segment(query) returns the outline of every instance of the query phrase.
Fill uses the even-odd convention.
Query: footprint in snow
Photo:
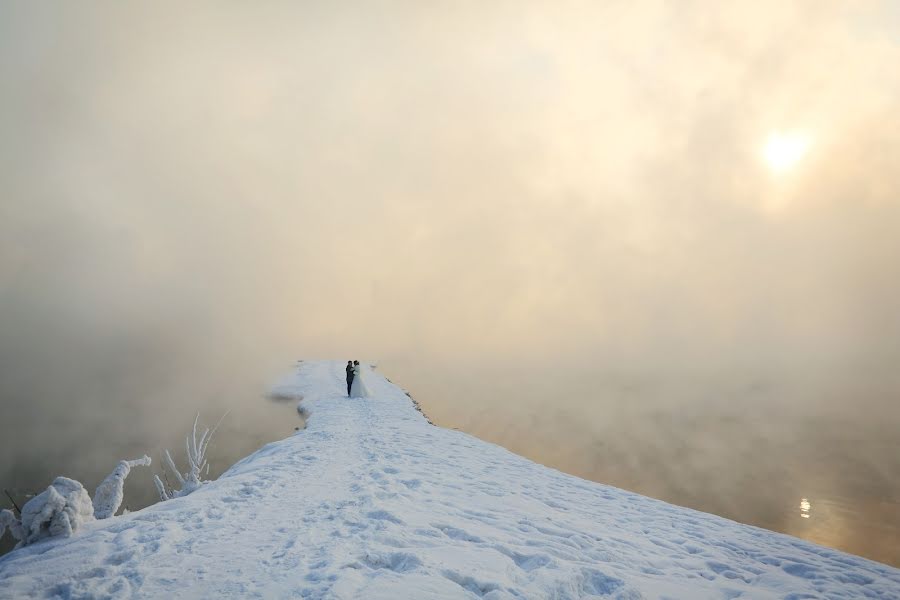
[[[480,597],[483,597],[490,593],[501,589],[500,584],[493,582],[485,582],[468,575],[464,575],[450,570],[443,570],[442,575],[449,580],[455,583],[464,589],[475,594]]]
[[[549,565],[554,561],[546,554],[535,554],[529,555],[516,552],[508,548],[501,546],[494,546],[495,550],[508,557],[521,569],[527,571],[531,571]]]
[[[791,563],[783,566],[782,570],[791,575],[806,579],[812,579],[816,578],[819,571],[810,565],[803,563]]]
[[[600,595],[611,595],[626,585],[623,580],[608,575],[598,570],[592,569],[583,569],[580,577],[579,586],[583,594]]]
[[[421,560],[413,554],[404,552],[394,552],[392,553],[368,553],[361,559],[364,564],[373,569],[386,569],[397,572],[408,572],[417,568],[422,565]]]
[[[482,543],[484,540],[474,535],[472,535],[461,529],[449,525],[441,524],[433,524],[431,525],[443,533],[448,537],[455,540],[465,541],[477,543]]]
[[[388,521],[393,523],[401,525],[405,523],[400,519],[387,511],[381,510],[373,511],[366,514],[370,519]]]

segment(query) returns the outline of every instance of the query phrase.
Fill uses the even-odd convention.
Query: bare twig
[[[4,489],[4,492],[9,499],[18,514],[21,515],[21,510],[11,495],[8,490]]]

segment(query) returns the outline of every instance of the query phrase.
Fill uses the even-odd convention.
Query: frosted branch
[[[165,450],[165,457],[168,465],[170,469],[175,475],[180,485],[184,487],[185,481],[183,477],[177,468],[168,450]]]
[[[124,481],[134,466],[148,466],[152,463],[150,457],[146,455],[139,459],[129,461],[125,460],[120,461],[112,472],[96,488],[93,500],[94,518],[99,519],[105,519],[111,517],[118,511],[124,496]]]
[[[160,501],[165,501],[170,499],[169,492],[166,487],[161,480],[158,475],[154,475],[154,483],[156,487],[158,493],[160,497]]]
[[[209,464],[206,458],[206,452],[213,435],[228,412],[227,411],[212,429],[206,428],[198,438],[198,433],[199,414],[195,417],[190,434],[185,439],[185,447],[188,469],[183,475],[177,468],[168,450],[165,453],[165,464],[177,477],[180,489],[176,490],[168,488],[157,475],[154,480],[156,487],[162,501],[186,495],[194,491],[204,484],[203,476],[209,474]]]

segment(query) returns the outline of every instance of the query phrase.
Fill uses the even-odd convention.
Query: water
[[[819,496],[801,498],[785,520],[784,532],[827,546],[843,550],[896,566],[900,566],[900,525],[897,520],[900,513],[900,503],[895,499],[878,500],[855,497],[828,496],[827,492]]]

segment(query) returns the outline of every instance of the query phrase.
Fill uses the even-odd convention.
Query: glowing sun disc
[[[794,167],[808,152],[810,145],[809,137],[800,133],[791,133],[773,132],[768,137],[763,150],[763,157],[770,170],[777,174],[783,173]]]

